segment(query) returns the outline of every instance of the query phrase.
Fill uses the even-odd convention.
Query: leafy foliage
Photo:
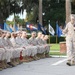
[[[0,18],[0,23],[4,21],[2,20],[5,20],[10,14],[14,13],[18,13],[24,10],[25,9],[26,9],[27,15],[27,20],[33,23],[36,23],[38,19],[38,12],[39,4],[39,0],[0,0],[0,16],[1,20]],[[51,20],[53,27],[54,25],[57,20],[61,23],[64,23],[65,21],[65,0],[59,0],[59,3],[58,0],[42,0],[43,2],[43,13],[45,13],[43,16],[43,24],[46,25],[47,25],[49,20]],[[74,2],[73,6],[75,4],[75,0],[72,1],[74,1],[73,4]]]
[[[65,0],[59,0],[61,2],[59,3],[57,2],[58,0],[47,0],[43,0],[43,13],[45,13],[43,16],[43,24],[46,25],[47,25],[49,20],[51,20],[52,24],[58,20],[60,22],[65,22]],[[30,0],[32,1],[28,0],[24,0],[25,2],[24,1],[26,9],[28,14],[27,15],[27,20],[30,22],[36,23],[38,19],[38,7],[39,3],[38,5],[38,0],[37,1],[35,0]],[[63,17],[63,15],[64,15],[64,16]]]
[[[18,4],[22,1],[18,0],[0,0],[0,16],[1,20],[0,18],[0,23],[2,23],[4,19],[5,21],[6,19],[10,14],[15,13],[19,13],[21,11],[22,7],[23,6],[19,6],[22,4]]]

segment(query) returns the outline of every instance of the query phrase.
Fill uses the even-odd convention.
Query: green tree
[[[16,24],[23,25],[25,23],[24,20],[25,19],[20,19],[20,17],[19,16],[15,16],[15,20]],[[14,20],[13,19],[13,21],[14,21]]]
[[[27,13],[27,18],[26,18],[28,22],[35,23],[36,23],[36,21],[38,17],[38,9],[39,5],[38,7],[39,1],[37,0],[22,0],[24,4],[23,8],[25,8]]]
[[[51,23],[53,21],[57,21],[64,22],[65,20],[65,0],[59,0],[59,4],[57,0],[45,0],[47,1],[44,0],[43,3],[43,11],[45,14],[43,20],[44,18],[47,24],[49,19],[50,21],[51,19]],[[64,15],[64,16],[63,17],[63,15]]]
[[[22,8],[22,4],[20,2],[22,1],[18,0],[0,0],[0,23],[1,23],[5,22],[3,21],[6,20],[6,19],[10,14],[15,13],[19,13],[20,12]]]
[[[27,17],[29,20],[29,21],[34,22],[35,23],[38,18],[38,15],[39,11],[38,13],[39,4],[39,0],[0,0],[0,23],[3,23],[4,19],[5,21],[6,19],[10,14],[14,13],[18,13],[24,10],[25,8],[27,13],[28,14]],[[47,25],[49,19],[50,20],[51,20],[52,23],[54,23],[54,21],[59,20],[60,22],[64,22],[65,20],[66,15],[65,14],[65,0],[59,0],[59,3],[58,0],[42,0],[43,2],[43,13],[45,13],[45,15],[43,15],[43,22],[44,20]],[[31,16],[31,20],[30,20],[30,16]],[[43,24],[45,25],[44,22]],[[75,0],[72,0],[74,1],[75,1]]]
[[[48,24],[48,20],[51,20],[52,24],[53,23],[58,20],[58,21],[63,22],[65,22],[65,0],[59,0],[59,4],[57,1],[57,0],[43,0],[43,13],[45,13],[45,15],[43,15],[43,23],[44,25]],[[24,0],[25,2],[24,1],[27,12],[27,20],[31,22],[35,23],[38,18],[39,11],[38,10],[39,5],[38,1],[40,0],[35,1],[33,0],[29,1],[31,0]],[[63,17],[63,15],[64,15],[64,16]]]

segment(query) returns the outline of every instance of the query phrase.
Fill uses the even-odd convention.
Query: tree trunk
[[[70,20],[71,8],[71,0],[66,0],[66,22],[67,24]]]
[[[3,14],[0,10],[0,24],[3,24],[4,18],[3,19]]]
[[[42,0],[39,0],[39,22],[42,26]]]

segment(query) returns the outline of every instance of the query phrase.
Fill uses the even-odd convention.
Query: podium
[[[66,53],[67,49],[66,46],[66,42],[60,42],[60,53],[64,53],[62,54]]]

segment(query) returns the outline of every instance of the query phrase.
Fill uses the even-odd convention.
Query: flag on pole
[[[45,28],[40,24],[38,24],[38,29],[40,32],[41,30],[43,34],[46,34]]]
[[[37,31],[38,29],[34,26],[31,24],[27,23],[26,25],[26,29],[32,31]]]
[[[49,22],[49,33],[54,36],[55,32],[53,28],[50,24]]]
[[[14,25],[14,30],[17,31],[19,30],[17,25],[15,23]]]
[[[0,29],[4,29],[4,25],[2,24],[0,24]]]
[[[58,23],[56,23],[56,33],[58,37],[62,36],[62,31],[60,27],[59,28]]]
[[[11,32],[14,32],[12,30],[9,26],[9,24],[8,26],[5,22],[4,25],[4,30]]]

